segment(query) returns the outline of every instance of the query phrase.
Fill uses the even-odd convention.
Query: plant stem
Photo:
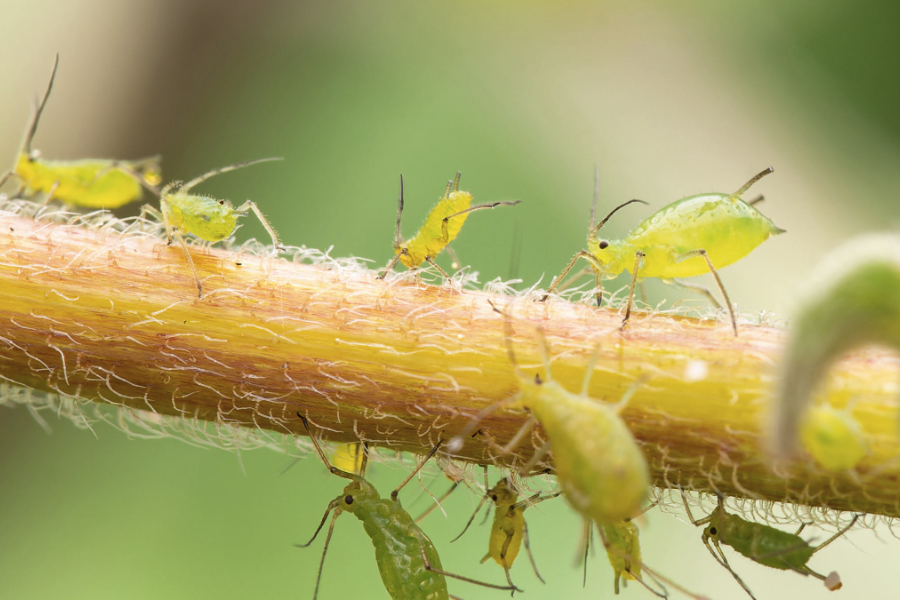
[[[733,496],[900,516],[900,449],[895,429],[897,360],[879,351],[857,353],[834,368],[827,398],[837,408],[856,397],[855,414],[867,435],[871,452],[853,472],[832,475],[803,457],[776,465],[761,449],[762,425],[785,332],[780,329],[740,322],[740,337],[734,337],[728,321],[636,312],[623,332],[618,310],[452,289],[400,277],[392,282],[376,281],[375,272],[328,259],[311,265],[217,249],[191,249],[205,286],[199,300],[181,248],[166,246],[163,237],[120,222],[84,219],[72,224],[19,217],[7,208],[0,216],[0,377],[11,383],[74,398],[241,427],[305,435],[299,412],[329,441],[357,441],[422,453],[459,432],[480,409],[516,394],[516,382],[504,342],[504,319],[492,311],[487,299],[515,314],[513,345],[520,365],[528,372],[542,372],[535,329],[522,321],[543,326],[550,344],[554,379],[576,392],[591,354],[600,343],[600,359],[589,388],[591,397],[615,403],[638,377],[649,376],[622,414],[644,449],[655,485],[718,492]],[[491,449],[511,439],[528,415],[499,410],[483,421],[480,435],[468,440],[458,459],[520,466],[542,442],[540,428],[513,455],[501,456]]]

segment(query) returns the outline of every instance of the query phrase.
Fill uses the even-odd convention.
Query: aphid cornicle
[[[279,250],[283,249],[274,230],[254,202],[250,199],[235,208],[229,200],[217,199],[209,196],[199,195],[189,193],[192,188],[213,176],[258,163],[283,160],[279,157],[253,160],[215,169],[199,176],[183,184],[179,182],[171,182],[160,190],[154,186],[144,183],[146,187],[159,197],[162,211],[160,216],[165,226],[169,245],[174,237],[182,247],[188,260],[198,291],[198,297],[202,297],[202,284],[182,233],[191,233],[204,240],[211,242],[223,240],[232,234],[237,227],[237,219],[252,211],[259,219],[271,238],[273,246],[273,256],[277,256]]]
[[[332,474],[351,480],[340,495],[330,502],[321,522],[309,542],[297,547],[307,548],[318,535],[332,510],[334,514],[327,535],[317,578],[313,600],[317,597],[324,561],[337,517],[343,512],[350,512],[361,521],[375,548],[376,560],[385,587],[394,600],[449,600],[445,577],[451,577],[486,587],[513,592],[516,588],[485,583],[443,571],[437,551],[429,538],[402,507],[398,498],[399,492],[440,448],[440,441],[417,467],[391,494],[390,499],[382,499],[376,489],[364,479],[365,459],[362,464],[360,475],[345,472],[331,466],[310,429],[307,419],[298,413],[322,461]]]
[[[59,63],[58,54],[47,89],[38,106],[26,132],[14,169],[0,177],[0,187],[12,176],[20,181],[20,189],[17,194],[33,195],[39,193],[45,194],[45,204],[55,199],[70,205],[92,208],[116,208],[140,198],[142,194],[142,187],[124,169],[135,173],[147,183],[154,185],[160,182],[159,156],[133,161],[119,161],[107,159],[88,159],[72,161],[54,161],[42,159],[40,151],[31,148],[40,118],[51,92]]]
[[[423,262],[427,262],[437,270],[446,280],[451,278],[435,261],[435,257],[453,241],[460,231],[470,212],[494,208],[498,206],[514,206],[521,200],[489,202],[472,206],[472,193],[458,190],[461,172],[457,172],[455,179],[448,182],[444,194],[428,214],[422,226],[415,236],[404,241],[401,232],[401,220],[404,203],[402,174],[400,178],[400,190],[394,244],[395,257],[390,261],[378,278],[382,280],[398,261],[409,269],[421,266]]]
[[[841,588],[842,584],[837,573],[833,571],[826,577],[806,566],[812,555],[844,534],[854,525],[861,515],[856,514],[847,526],[817,546],[811,546],[798,535],[806,526],[802,524],[796,533],[788,533],[764,524],[747,521],[739,516],[727,513],[722,495],[718,496],[718,504],[711,514],[698,520],[694,519],[682,488],[682,497],[688,517],[695,526],[705,526],[702,537],[704,544],[719,564],[726,568],[751,598],[755,598],[747,586],[731,567],[719,544],[729,545],[736,551],[759,564],[782,570],[791,570],[800,574],[813,576],[823,581],[828,589],[833,591]]]
[[[487,488],[487,470],[485,466],[485,488],[487,492],[482,498],[463,530],[451,543],[459,539],[466,532],[486,500],[493,502],[495,510],[489,542],[489,550],[482,559],[481,564],[491,558],[504,569],[507,581],[513,587],[509,571],[518,555],[523,543],[536,576],[543,584],[544,581],[539,572],[530,549],[527,525],[523,514],[526,508],[543,501],[559,496],[561,492],[554,493],[543,496],[539,493],[521,501],[518,500],[518,495],[511,487],[507,479],[502,477],[493,488]]]
[[[601,240],[596,234],[616,211],[638,200],[632,200],[616,207],[595,227],[594,220],[599,185],[596,178],[588,240],[588,249],[578,252],[541,298],[544,302],[581,257],[588,261],[596,277],[596,294],[598,307],[602,300],[602,278],[616,276],[626,270],[632,273],[629,297],[623,327],[630,317],[636,281],[640,278],[655,277],[702,292],[719,308],[719,303],[707,288],[678,281],[674,278],[698,276],[708,272],[713,275],[730,313],[734,332],[737,336],[737,324],[732,305],[716,270],[738,261],[770,237],[784,232],[753,206],[759,199],[749,202],[740,198],[755,182],[774,171],[771,167],[755,176],[733,194],[706,193],[683,198],[664,207],[645,220],[623,240]]]

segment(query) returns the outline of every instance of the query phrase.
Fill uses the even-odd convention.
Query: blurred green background
[[[0,55],[5,91],[0,97],[0,159],[12,166],[34,97],[44,90],[55,52],[61,55],[60,71],[35,144],[49,158],[164,156],[164,177],[184,179],[218,166],[265,156],[285,156],[285,162],[252,167],[211,181],[203,189],[239,201],[256,199],[287,243],[333,249],[332,256],[365,256],[381,267],[390,257],[399,173],[406,178],[405,234],[410,236],[457,169],[477,201],[522,198],[521,206],[473,215],[454,246],[463,261],[481,272],[481,281],[508,276],[516,227],[523,237],[519,275],[529,284],[557,273],[584,244],[595,162],[602,168],[601,207],[640,197],[654,206],[623,210],[608,226],[611,236],[623,235],[653,210],[689,193],[733,191],[767,165],[777,170],[753,190],[768,197],[760,209],[788,231],[721,273],[733,300],[746,309],[767,309],[787,318],[804,275],[823,253],[859,232],[896,227],[900,218],[900,36],[896,35],[900,6],[891,2],[578,2],[304,2],[40,0],[6,5]],[[204,451],[173,440],[133,440],[105,425],[92,434],[51,418],[52,435],[46,434],[24,408],[0,408],[0,598],[311,598],[322,541],[303,551],[291,545],[308,539],[327,504],[344,485],[311,459],[278,476],[290,459],[273,452]],[[585,591],[575,564],[580,524],[562,501],[553,501],[527,512],[535,556],[549,585],[541,586],[522,557],[512,571],[529,598],[598,598],[612,595],[612,573],[603,555],[592,560]],[[653,510],[642,532],[645,561],[679,582],[712,598],[739,598],[743,593],[702,547],[699,530]],[[896,597],[900,543],[885,529],[879,537],[862,530],[814,557],[811,567],[843,574],[843,598]],[[337,526],[319,598],[385,598],[368,540],[354,517],[344,515]],[[476,499],[462,492],[445,505],[450,521],[435,513],[425,523],[448,570],[500,583],[502,569],[476,562],[486,550],[488,528],[476,528],[451,546]],[[767,569],[736,556],[732,563],[759,598],[835,598],[816,581]],[[403,478],[403,469],[381,466],[371,479],[385,494]],[[468,599],[502,597],[502,593],[451,582],[450,592]],[[652,302],[685,296],[652,280],[647,287]],[[414,514],[428,505],[413,485],[400,496]],[[249,217],[238,239],[265,234]],[[622,597],[650,597],[634,584]],[[440,476],[429,486],[437,494],[449,484]]]

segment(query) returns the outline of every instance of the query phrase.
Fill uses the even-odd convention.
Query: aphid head
[[[503,478],[492,488],[489,491],[490,499],[498,506],[515,504],[519,496],[510,487],[507,479]]]
[[[344,488],[342,495],[339,498],[339,508],[344,511],[354,513],[365,503],[373,500],[377,500],[381,497],[371,484],[365,481],[353,481]]]

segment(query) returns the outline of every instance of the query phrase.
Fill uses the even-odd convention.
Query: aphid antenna
[[[615,208],[598,224],[594,227],[591,228],[590,233],[591,236],[596,236],[597,231],[602,228],[615,213],[622,208],[633,203],[639,203],[649,205],[647,202],[639,199],[633,199],[621,204]]]
[[[223,173],[235,170],[258,163],[284,160],[284,157],[266,157],[268,158],[257,159],[243,162],[211,170],[189,181],[180,187],[179,192],[186,193],[192,188],[210,178]]]
[[[770,166],[753,177],[737,191],[731,196],[739,198],[754,184],[761,179],[766,176],[774,172],[774,168]],[[761,201],[761,198],[753,201],[755,203]]]
[[[490,489],[488,483],[488,475],[487,473],[488,467],[486,464],[482,466],[484,470],[485,486],[484,491],[481,495],[479,503],[460,534],[450,541],[450,544],[458,540],[465,534],[484,504],[484,503],[488,498],[488,490]]]
[[[593,200],[591,205],[590,218],[589,232],[593,232],[595,223],[595,213],[599,195],[599,163],[595,163],[594,182]]]
[[[394,247],[395,249],[399,247],[403,244],[403,240],[401,232],[401,221],[404,204],[404,194],[403,175],[400,173],[400,188],[398,202],[398,207],[394,243]]]
[[[32,156],[32,145],[33,139],[36,134],[37,129],[40,118],[51,93],[59,63],[59,55],[57,52],[54,65],[48,85],[43,97],[37,106],[34,116],[27,130],[23,145],[24,152],[31,158]]]
[[[443,444],[443,439],[439,439],[437,443],[427,455],[396,489],[391,492],[391,499],[396,502],[400,491],[412,478],[418,474],[430,458],[435,455]]]

